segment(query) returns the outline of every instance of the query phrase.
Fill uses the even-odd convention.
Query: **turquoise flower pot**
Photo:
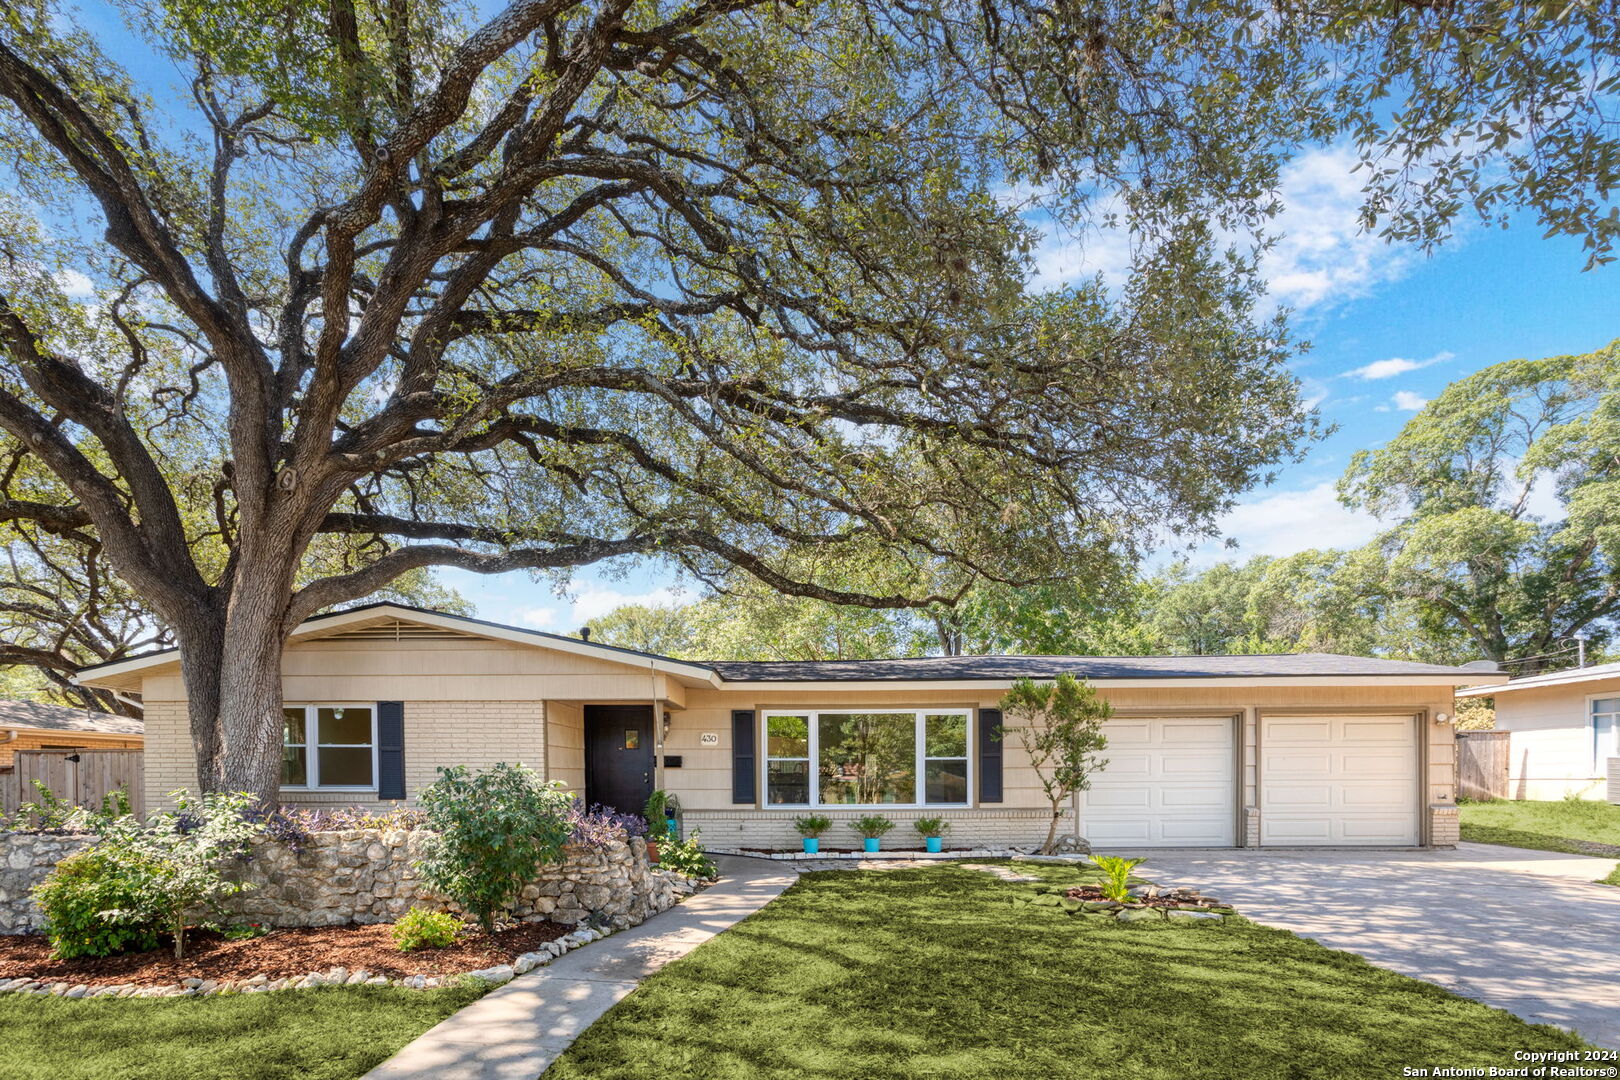
[[[819,838],[809,837],[802,838],[803,852],[805,853],[814,854],[819,852]]]
[[[927,837],[925,840],[926,851],[930,853],[940,853],[942,850],[942,837]]]
[[[872,837],[870,838],[865,838],[863,843],[864,851],[870,853],[880,851],[880,838]]]

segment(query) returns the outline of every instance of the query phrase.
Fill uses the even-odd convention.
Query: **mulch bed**
[[[171,946],[148,952],[59,960],[51,959],[49,941],[41,935],[0,936],[0,977],[149,986],[173,985],[188,977],[216,980],[239,980],[262,974],[273,980],[327,971],[337,966],[392,978],[453,975],[507,963],[577,928],[548,922],[532,922],[486,934],[475,927],[449,948],[400,952],[392,941],[392,924],[355,925],[274,930],[262,937],[230,942],[210,930],[188,933],[186,959],[175,960]]]

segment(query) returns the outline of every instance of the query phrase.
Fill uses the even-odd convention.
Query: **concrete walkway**
[[[526,975],[520,976],[434,1027],[371,1072],[363,1080],[534,1080],[592,1023],[635,988],[642,979],[760,909],[797,879],[791,864],[726,856],[715,858],[723,876],[719,883],[637,926],[571,952]]]
[[[1182,851],[1154,853],[1137,872],[1163,884],[1192,886],[1233,904],[1256,921],[1294,931],[1330,947],[1357,953],[1378,965],[1421,978],[1534,1021],[1571,1028],[1593,1043],[1620,1050],[1620,888],[1592,883],[1614,869],[1615,860],[1464,843],[1454,851]]]

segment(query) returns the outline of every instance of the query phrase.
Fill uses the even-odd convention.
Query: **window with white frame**
[[[1620,756],[1620,697],[1591,698],[1590,713],[1593,739],[1594,775],[1603,775],[1607,758]]]
[[[371,789],[376,783],[376,745],[375,708],[363,705],[307,705],[284,707],[282,788]]]
[[[764,713],[766,804],[794,806],[965,805],[970,801],[969,711],[965,710],[797,710]]]

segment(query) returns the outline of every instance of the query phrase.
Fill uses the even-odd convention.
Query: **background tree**
[[[1039,683],[1019,678],[999,702],[1006,720],[997,736],[1005,739],[1007,732],[1016,732],[1050,806],[1049,830],[1040,850],[1047,855],[1057,850],[1057,830],[1064,804],[1076,793],[1089,789],[1091,776],[1105,768],[1108,760],[1099,756],[1108,743],[1101,729],[1114,710],[1089,684],[1062,673],[1051,683]]]
[[[1516,674],[1532,673],[1560,660],[1575,634],[1586,634],[1597,649],[1612,638],[1620,600],[1620,394],[1620,342],[1591,354],[1503,362],[1452,383],[1382,448],[1356,453],[1339,489],[1346,503],[1399,521],[1372,544],[1386,569],[1373,583],[1387,596],[1412,604],[1420,627],[1431,636],[1461,633],[1475,655],[1513,664]]]
[[[560,573],[609,558],[658,557],[710,582],[738,570],[788,594],[875,608],[948,604],[982,579],[1011,584],[1090,575],[1169,535],[1195,536],[1313,432],[1289,374],[1283,327],[1253,319],[1254,261],[1213,238],[1254,233],[1270,214],[1280,160],[1300,139],[1352,138],[1375,169],[1368,211],[1395,235],[1437,241],[1463,206],[1488,215],[1520,203],[1603,254],[1614,232],[1596,204],[1614,182],[1617,138],[1602,114],[1615,47],[1607,3],[1534,10],[1487,0],[1438,6],[1113,3],[1105,9],[1016,5],[697,4],[520,0],[480,21],[429,0],[386,5],[127,3],[128,32],[106,46],[49,1],[25,0],[0,25],[0,142],[6,167],[0,291],[0,425],[67,494],[37,506],[7,490],[15,520],[85,523],[109,564],[179,645],[202,786],[277,794],[281,644],[302,619],[428,566]],[[1027,191],[1057,225],[1117,221],[1138,256],[1128,286],[1032,297],[1023,290],[1032,231],[1006,193]],[[913,587],[863,594],[821,584],[804,552],[830,550],[886,567]],[[111,56],[152,48],[189,94],[139,84]],[[354,539],[354,567],[306,577],[311,550],[330,535]],[[206,507],[222,558],[199,558],[194,507]],[[1390,92],[1409,100],[1393,123],[1374,123]]]

